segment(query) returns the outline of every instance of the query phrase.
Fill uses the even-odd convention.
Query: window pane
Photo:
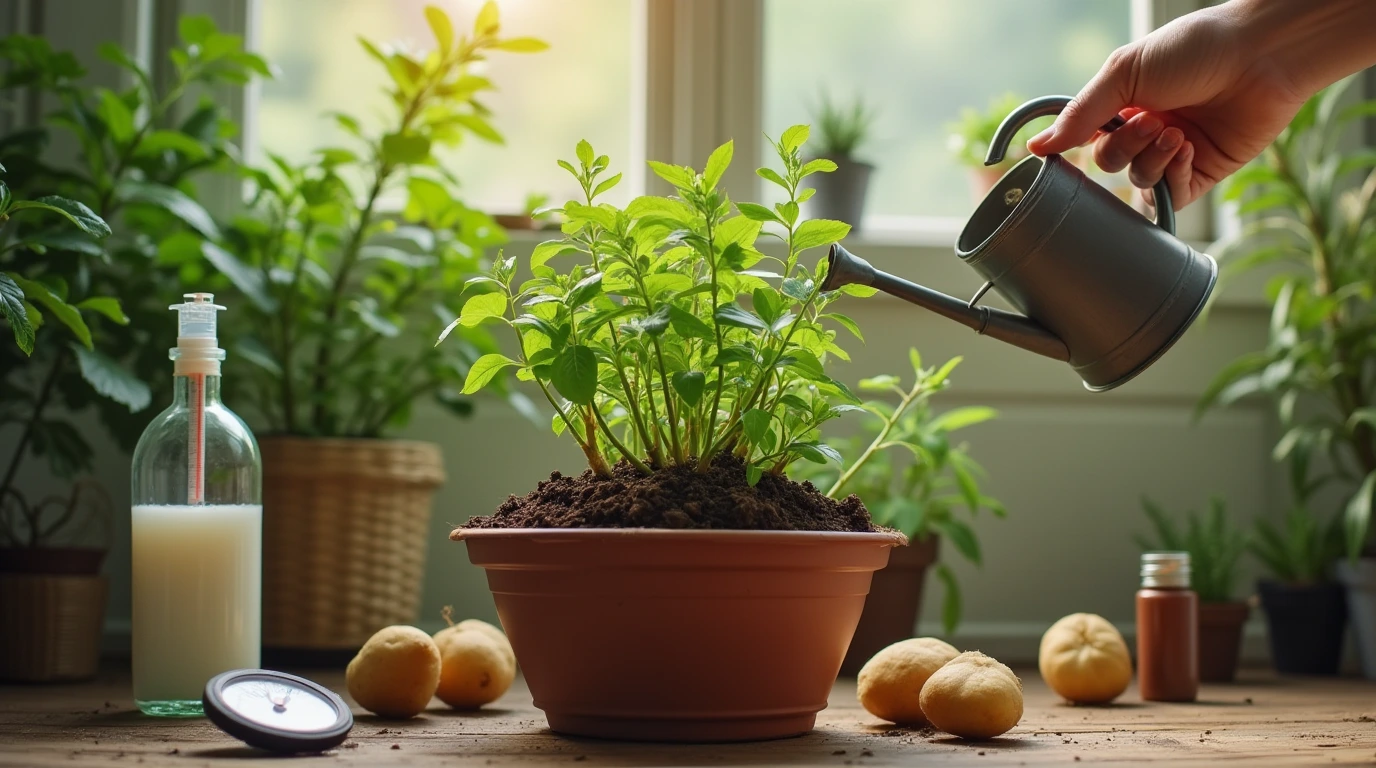
[[[472,138],[441,159],[462,181],[465,202],[492,212],[518,212],[528,193],[548,193],[555,202],[576,197],[578,186],[555,160],[572,157],[576,141],[585,138],[626,168],[636,159],[627,157],[632,128],[633,0],[505,0],[501,4],[502,30],[512,36],[534,36],[549,42],[552,48],[539,54],[493,53],[483,72],[500,90],[485,94],[484,103],[495,112],[493,122],[506,139],[503,146]],[[260,162],[268,150],[300,162],[319,146],[347,145],[347,136],[322,114],[332,110],[347,111],[377,128],[385,114],[384,71],[360,48],[358,35],[380,43],[399,41],[423,49],[434,45],[422,11],[426,5],[437,4],[450,13],[457,28],[470,25],[482,2],[473,0],[259,0],[259,51],[280,68],[279,77],[263,85],[258,111],[258,134],[252,156]],[[609,202],[627,202],[636,190],[625,182],[607,196]]]
[[[1073,94],[1095,73],[1108,55],[1129,40],[1130,0],[1044,0],[1016,3],[1000,0],[765,0],[764,122],[771,135],[796,122],[815,122],[810,111],[824,91],[841,104],[859,96],[878,109],[869,142],[856,153],[876,166],[867,201],[867,219],[894,221],[891,217],[964,217],[973,209],[969,173],[948,147],[950,128],[966,107],[985,111],[992,101],[1010,92],[1023,99],[1050,94]]]

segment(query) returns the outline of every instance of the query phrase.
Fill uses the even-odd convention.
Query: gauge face
[[[242,717],[255,723],[286,731],[306,733],[325,731],[336,724],[340,716],[339,710],[329,701],[310,690],[280,679],[247,678],[230,682],[222,688],[221,697],[226,707]]]

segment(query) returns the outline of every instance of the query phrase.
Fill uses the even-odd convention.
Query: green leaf
[[[786,295],[801,302],[806,302],[810,297],[815,287],[815,283],[811,279],[787,278],[781,283],[781,291]]]
[[[169,130],[157,130],[148,134],[138,143],[135,155],[140,157],[156,155],[166,151],[172,151],[184,156],[189,160],[195,161],[207,158],[210,153],[208,148],[198,140],[182,132]]]
[[[405,134],[394,133],[383,136],[381,146],[381,160],[388,165],[403,165],[424,163],[430,157],[431,140],[424,136],[409,133]]]
[[[954,409],[941,414],[932,421],[929,428],[934,431],[943,430],[949,432],[954,431],[992,419],[997,416],[997,411],[991,407],[983,406],[968,406]]]
[[[572,309],[579,307],[598,295],[602,293],[602,286],[603,272],[598,272],[584,278],[574,285],[564,300],[565,305]]]
[[[848,316],[837,313],[828,313],[820,316],[821,319],[830,319],[840,324],[859,340],[863,343],[864,339],[856,322]]]
[[[654,173],[677,188],[688,189],[693,188],[694,174],[690,169],[657,161],[648,161],[648,164]]]
[[[200,251],[205,258],[257,307],[268,313],[275,310],[277,303],[268,291],[262,272],[249,266],[225,249],[214,243],[207,240],[200,243]],[[195,237],[187,233],[178,233],[190,237]]]
[[[754,309],[765,322],[772,325],[779,316],[783,308],[777,294],[772,290],[766,287],[755,288],[752,296]]]
[[[829,380],[819,359],[811,353],[802,349],[791,349],[787,354],[792,360],[787,367],[798,372],[805,378],[812,381],[825,381]]]
[[[25,294],[19,286],[8,274],[0,273],[0,312],[10,325],[17,345],[27,356],[33,353],[35,335],[33,325],[29,320],[25,305]]]
[[[766,411],[756,408],[752,408],[746,412],[742,418],[743,432],[749,443],[754,446],[761,445],[765,439],[772,421],[771,415]]]
[[[220,233],[211,216],[201,205],[178,189],[160,184],[149,182],[127,180],[121,182],[117,190],[117,197],[125,202],[152,205],[165,210],[210,240],[219,240]]]
[[[728,140],[712,152],[707,161],[703,173],[704,188],[709,191],[715,188],[730,164],[733,154],[733,141]]]
[[[715,318],[718,324],[722,325],[745,328],[760,331],[768,330],[768,326],[760,317],[732,303],[719,306],[715,314]]]
[[[933,527],[940,531],[942,535],[948,539],[964,557],[977,565],[981,564],[982,556],[979,542],[972,529],[961,521],[951,518],[943,520],[933,521]]]
[[[927,383],[931,387],[935,387],[946,381],[949,375],[962,361],[964,357],[958,356],[949,360],[944,364],[929,378]]]
[[[188,45],[204,44],[212,35],[217,34],[217,28],[215,23],[209,15],[197,14],[199,15],[183,15],[178,21],[179,35],[182,41]]]
[[[704,391],[706,378],[704,373],[696,371],[682,371],[672,374],[671,381],[673,387],[681,399],[690,407],[696,407],[699,402]]]
[[[544,265],[551,259],[561,255],[580,252],[576,247],[563,241],[556,240],[543,242],[535,247],[530,258],[530,264],[532,270]]]
[[[485,119],[477,115],[461,114],[454,117],[455,122],[467,129],[477,136],[495,144],[504,144],[504,139],[498,131]]]
[[[1376,430],[1376,407],[1365,407],[1354,410],[1346,423],[1349,431],[1356,431],[1357,426],[1364,423]]]
[[[654,337],[662,335],[669,326],[669,305],[665,304],[658,308],[655,313],[632,320],[627,326],[637,333],[645,333]]]
[[[779,144],[780,149],[785,153],[791,153],[800,149],[808,140],[810,136],[810,126],[803,124],[799,124],[790,127],[782,132],[780,137]]]
[[[759,168],[756,172],[758,176],[767,180],[788,191],[790,187],[789,183],[776,172],[769,168]]]
[[[715,340],[715,332],[712,326],[685,310],[671,305],[669,312],[671,325],[677,334],[685,338],[697,338],[710,341]]]
[[[467,395],[476,393],[494,379],[500,371],[507,367],[521,365],[518,361],[512,360],[500,354],[490,353],[482,356],[475,361],[469,370],[461,394]]]
[[[597,360],[594,351],[585,345],[569,345],[564,348],[554,360],[550,379],[558,392],[575,404],[584,405],[591,405],[597,388]]]
[[[102,88],[97,90],[100,104],[97,108],[97,114],[105,125],[112,139],[118,144],[122,144],[128,141],[134,134],[134,116],[130,109],[118,95],[108,89]]]
[[[507,297],[502,293],[493,292],[473,296],[464,302],[458,322],[465,327],[475,327],[490,318],[503,316],[507,308]]]
[[[435,6],[426,6],[424,10],[425,17],[435,37],[440,50],[443,54],[447,54],[452,48],[454,39],[454,31],[452,23],[448,15],[442,10]]]
[[[736,206],[741,215],[753,221],[784,223],[776,213],[765,206],[754,203],[744,202],[738,202]]]
[[[536,53],[545,51],[549,48],[549,44],[542,40],[532,37],[518,37],[500,41],[491,46],[495,49],[518,53]]]
[[[495,0],[488,0],[484,4],[475,18],[473,32],[475,36],[494,35],[498,33],[500,29],[499,11]]]
[[[810,219],[800,224],[795,232],[792,244],[795,251],[799,251],[825,244],[830,244],[843,239],[850,231],[851,225],[838,221],[823,219]]]
[[[618,173],[601,181],[594,190],[592,194],[594,198],[613,188],[622,178],[622,174]]]
[[[82,318],[78,309],[64,301],[47,286],[42,283],[24,278],[12,272],[8,276],[22,289],[27,300],[43,305],[47,309],[61,322],[68,327],[85,348],[92,349],[92,340],[90,330]]]
[[[1350,500],[1345,510],[1344,521],[1347,555],[1355,563],[1367,542],[1373,505],[1376,501],[1376,470],[1372,470],[1367,476],[1357,492]]]
[[[122,309],[118,299],[111,297],[91,297],[80,302],[76,305],[78,309],[87,309],[100,313],[119,325],[128,325],[130,321]]]
[[[10,206],[9,213],[29,209],[46,210],[60,214],[86,233],[98,238],[107,237],[112,233],[107,223],[83,203],[58,196],[47,196],[30,201],[19,201]]]
[[[836,450],[830,446],[824,444],[812,442],[802,442],[794,441],[787,446],[786,451],[796,453],[801,457],[813,463],[824,464],[830,461],[842,464],[842,458]]]
[[[871,297],[877,294],[878,290],[871,286],[856,284],[848,284],[840,287],[840,292],[844,294],[859,298],[866,298]]]
[[[585,139],[578,141],[575,150],[576,156],[582,166],[586,168],[593,165],[595,157],[595,153],[590,143]]]
[[[753,464],[746,467],[747,481],[749,486],[754,487],[758,483],[762,476],[763,472],[762,468]]]
[[[799,173],[801,178],[819,172],[832,172],[836,171],[838,166],[834,161],[824,158],[818,158],[805,163],[801,168]]]
[[[896,376],[888,374],[884,374],[860,380],[857,386],[863,391],[889,391],[900,384],[900,379]]]
[[[944,564],[938,563],[936,572],[943,584],[944,594],[942,617],[944,631],[948,635],[952,634],[959,624],[962,613],[963,603],[959,586],[953,571]]]
[[[75,353],[82,376],[97,393],[127,407],[130,412],[138,412],[147,407],[151,401],[151,391],[146,384],[118,363],[101,353],[73,343],[69,345]]]

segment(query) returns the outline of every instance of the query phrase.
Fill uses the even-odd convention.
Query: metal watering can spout
[[[922,307],[988,336],[1038,354],[1061,361],[1069,361],[1069,350],[1061,339],[1033,320],[1011,312],[975,304],[983,294],[983,290],[968,302],[905,280],[876,269],[865,260],[850,253],[838,244],[832,244],[828,254],[828,271],[821,290],[832,291],[848,284],[867,285]]]

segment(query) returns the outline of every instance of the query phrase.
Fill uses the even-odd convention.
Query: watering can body
[[[985,284],[975,298],[965,302],[881,272],[834,245],[824,290],[850,282],[867,284],[920,305],[988,335],[1048,357],[1068,362],[1091,391],[1105,391],[1128,381],[1165,354],[1201,312],[1217,280],[1217,264],[1174,236],[1170,197],[1164,181],[1154,191],[1162,213],[1154,224],[1060,156],[1028,157],[1005,174],[976,209],[957,240],[956,254],[984,278]],[[990,163],[999,161],[1011,135],[1031,118],[1059,111],[1067,97],[1049,97],[1026,103],[1006,119],[991,147]],[[1022,315],[977,304],[991,287]]]

